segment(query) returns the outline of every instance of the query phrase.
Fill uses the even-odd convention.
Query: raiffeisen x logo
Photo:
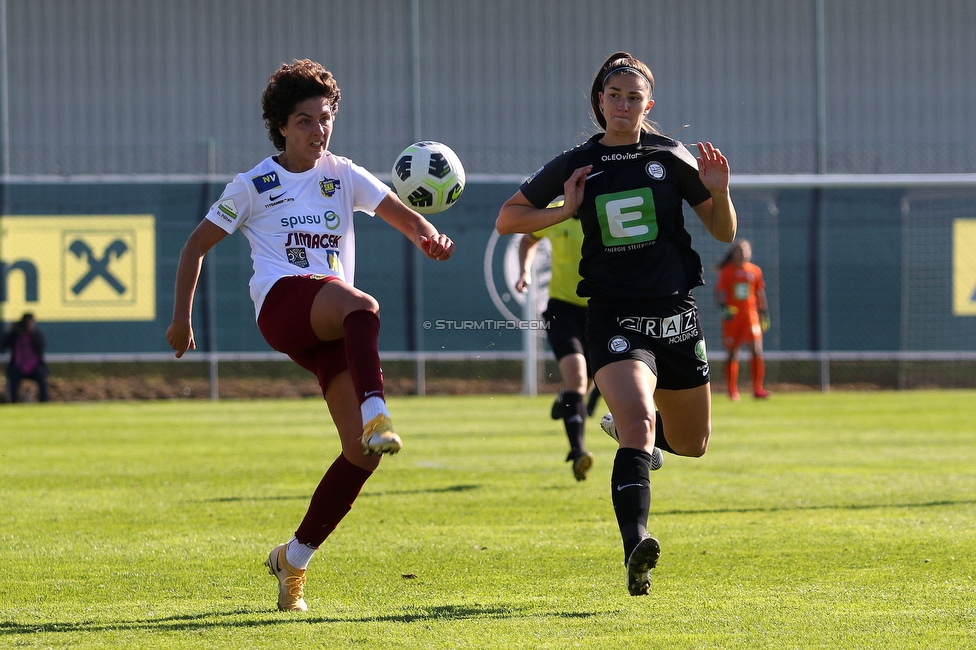
[[[156,253],[155,216],[148,214],[116,215],[85,214],[81,215],[3,215],[0,248],[0,280],[5,291],[0,296],[0,301],[7,313],[33,312],[40,322],[62,322],[153,321],[156,317]]]
[[[72,228],[63,230],[61,237],[62,260],[61,285],[61,301],[63,305],[76,305],[81,309],[103,309],[111,305],[131,304],[137,298],[142,283],[137,272],[137,262],[146,251],[135,231],[125,227],[108,228],[99,223],[90,228]]]
[[[74,256],[80,259],[86,258],[88,265],[88,270],[70,289],[75,295],[79,295],[97,278],[101,278],[120,295],[126,294],[126,286],[110,272],[109,265],[112,260],[121,258],[129,249],[128,245],[120,239],[113,240],[104,250],[101,257],[97,257],[87,243],[80,239],[76,239],[70,244],[69,249]]]

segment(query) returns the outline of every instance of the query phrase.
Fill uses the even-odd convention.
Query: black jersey
[[[691,237],[685,228],[681,200],[694,207],[712,196],[699,179],[696,160],[681,143],[658,134],[642,133],[640,143],[609,147],[597,142],[604,134],[595,135],[585,143],[563,153],[545,165],[521,186],[522,193],[535,207],[543,208],[563,192],[563,185],[575,169],[589,165],[594,166],[585,184],[584,199],[578,211],[584,234],[578,295],[619,300],[646,300],[686,293],[705,282],[700,256],[691,247]]]

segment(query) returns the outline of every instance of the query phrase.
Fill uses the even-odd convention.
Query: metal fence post
[[[538,370],[537,366],[538,350],[538,333],[532,326],[535,319],[536,289],[534,283],[529,284],[523,311],[523,349],[524,353],[523,370],[523,395],[534,396],[538,394]]]

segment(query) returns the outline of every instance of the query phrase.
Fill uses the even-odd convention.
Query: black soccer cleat
[[[572,461],[573,465],[572,467],[573,475],[577,481],[583,481],[587,479],[588,474],[594,463],[594,456],[591,452],[571,449],[565,461]]]
[[[553,403],[551,409],[551,418],[554,420],[559,420],[563,418],[564,409],[563,404],[564,394],[562,390],[560,390]]]
[[[627,563],[627,578],[630,595],[635,596],[645,595],[649,593],[652,569],[656,567],[661,552],[658,540],[650,536],[643,539],[632,552]]]

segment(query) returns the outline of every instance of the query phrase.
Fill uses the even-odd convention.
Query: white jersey
[[[230,234],[239,228],[250,242],[254,273],[250,281],[250,292],[257,316],[272,285],[282,277],[311,274],[332,275],[353,285],[355,268],[354,212],[358,210],[371,214],[390,191],[389,187],[363,168],[348,159],[327,152],[312,169],[299,173],[290,173],[269,157],[248,172],[238,175],[226,187],[222,195],[205,217]]]

